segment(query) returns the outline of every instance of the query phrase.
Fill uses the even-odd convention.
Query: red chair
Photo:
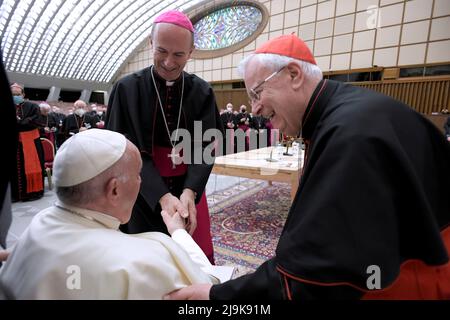
[[[52,173],[53,163],[55,155],[55,151],[54,144],[48,139],[44,138],[40,138],[43,147],[44,155],[44,166],[46,173],[46,177],[47,175],[49,189],[52,190]]]

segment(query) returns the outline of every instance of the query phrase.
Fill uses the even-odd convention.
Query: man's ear
[[[119,192],[122,190],[119,190],[119,183],[118,179],[114,177],[109,180],[106,185],[106,189],[105,191],[107,199],[112,205],[116,206],[119,196]]]
[[[294,62],[290,62],[286,67],[289,73],[289,75],[291,79],[291,84],[294,90],[296,90],[303,86],[304,80],[304,74],[302,69],[298,63]]]
[[[190,59],[192,54],[195,49],[195,48],[196,47],[192,46],[188,54],[187,60],[189,60]]]

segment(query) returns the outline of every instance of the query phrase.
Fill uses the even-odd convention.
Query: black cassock
[[[139,194],[129,223],[121,228],[124,232],[133,233],[149,231],[158,231],[169,233],[160,215],[161,208],[158,201],[165,194],[170,192],[178,198],[185,187],[197,192],[196,203],[200,201],[202,195],[212,168],[212,164],[200,163],[187,165],[187,172],[183,175],[167,178],[163,178],[155,167],[153,146],[172,148],[168,135],[151,75],[151,68],[149,67],[119,80],[114,86],[110,96],[105,128],[122,133],[137,146],[141,153],[143,164],[141,175],[142,180]],[[194,159],[194,152],[202,152],[205,147],[211,143],[210,139],[202,142],[203,134],[207,129],[222,129],[213,91],[209,84],[195,75],[183,72],[185,84],[180,124],[180,128],[186,129],[191,133],[192,149],[192,160]],[[162,102],[170,134],[177,128],[182,84],[182,78],[177,79],[172,86],[167,86],[165,80],[161,78],[154,72],[155,79]],[[202,128],[194,138],[194,121],[200,121]]]
[[[450,137],[450,115],[447,119],[446,123],[444,124],[444,128],[446,137]]]
[[[79,116],[74,113],[66,116],[63,122],[62,128],[61,130],[63,134],[65,139],[69,138],[73,135],[79,133],[79,129],[82,127],[91,128],[96,128],[96,123],[95,118],[86,112],[83,116]]]
[[[450,199],[447,186],[450,179],[450,145],[432,123],[406,105],[378,93],[325,79],[318,85],[305,112],[302,134],[306,144],[306,162],[299,186],[276,250],[276,256],[259,267],[255,273],[212,287],[209,297],[216,299],[339,299],[418,297],[450,298],[450,266],[444,241],[450,248]],[[415,288],[417,272],[423,274],[421,268],[427,268],[428,279]],[[380,273],[379,284],[386,291],[370,290],[377,287],[376,279],[370,276],[377,274],[376,267]]]

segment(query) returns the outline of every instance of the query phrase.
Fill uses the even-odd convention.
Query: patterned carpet
[[[274,255],[275,249],[290,207],[290,185],[283,183],[274,183],[270,187],[266,181],[252,180],[247,180],[222,191],[208,195],[208,202],[211,218],[211,225],[215,254],[216,264],[237,266],[237,273],[241,275],[253,271],[266,260]]]

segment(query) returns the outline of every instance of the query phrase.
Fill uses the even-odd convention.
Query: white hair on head
[[[246,67],[250,60],[257,59],[258,62],[269,69],[275,71],[279,70],[283,67],[287,66],[290,62],[294,62],[298,64],[301,68],[305,75],[311,78],[315,78],[321,80],[323,76],[321,69],[316,65],[300,60],[280,55],[267,53],[261,53],[257,54],[253,53],[243,59],[240,63],[238,67],[238,72],[241,77],[245,78],[245,71]]]

